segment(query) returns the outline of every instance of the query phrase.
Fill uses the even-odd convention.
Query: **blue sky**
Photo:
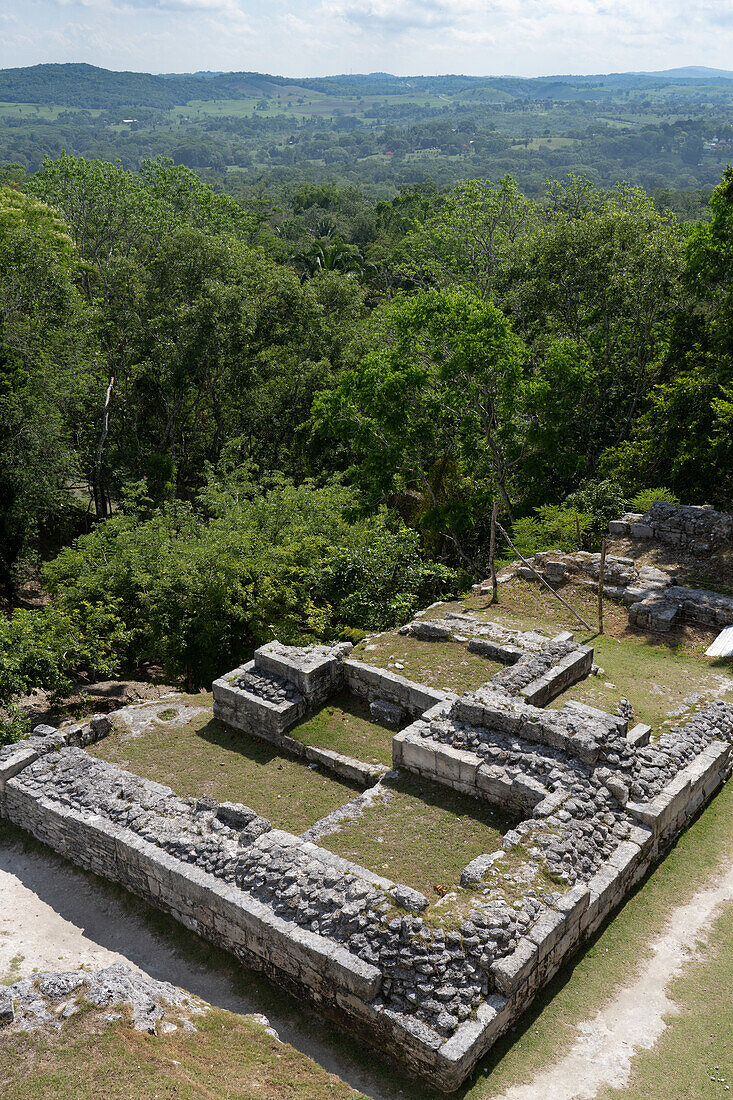
[[[693,64],[724,68],[733,67],[733,4],[728,0],[0,0],[0,67],[79,60],[110,68],[157,72],[205,70],[253,70],[298,76],[382,70],[400,74],[466,73],[536,75],[658,69]]]

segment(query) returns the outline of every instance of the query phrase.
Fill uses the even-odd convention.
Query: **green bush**
[[[12,616],[0,616],[0,706],[6,707],[6,716],[0,723],[0,743],[16,739],[23,730],[19,714],[12,704],[13,698],[39,688],[57,696],[67,694],[77,676],[84,674],[94,677],[112,676],[119,670],[117,652],[125,640],[125,632],[114,601],[92,604],[83,600],[76,606],[52,605],[39,610],[17,609]]]
[[[588,529],[588,538],[585,548],[596,547],[607,533],[609,521],[620,517],[627,509],[628,502],[622,486],[612,479],[583,481],[575,492],[568,496],[565,501],[565,506],[576,509],[589,515],[592,521]]]
[[[655,500],[659,500],[666,501],[675,504],[680,504],[679,498],[668,488],[662,487],[643,490],[636,495],[630,503],[629,510],[634,513],[645,514],[649,509]]]
[[[516,520],[513,527],[513,539],[519,550],[524,556],[530,556],[541,550],[554,549],[564,552],[572,552],[581,548],[588,533],[593,525],[593,519],[590,515],[566,507],[555,505],[542,505],[533,515]],[[577,537],[580,530],[580,541]]]
[[[191,687],[209,683],[224,670],[246,658],[256,646],[275,637],[287,643],[329,640],[346,628],[365,630],[381,629],[402,620],[421,604],[457,591],[460,577],[451,569],[422,559],[416,534],[384,514],[359,516],[357,495],[336,481],[320,487],[309,481],[299,486],[278,477],[265,489],[238,475],[228,477],[210,482],[197,508],[178,502],[162,507],[146,519],[130,514],[118,514],[77,540],[45,568],[45,582],[55,598],[72,608],[111,597],[118,602],[126,633],[120,656],[130,668],[148,660],[163,667],[168,677],[184,676]]]

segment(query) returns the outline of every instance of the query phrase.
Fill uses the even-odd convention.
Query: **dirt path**
[[[338,1033],[324,1025],[317,1014],[276,993],[265,979],[240,967],[234,960],[213,966],[197,963],[177,947],[174,937],[157,934],[145,918],[143,903],[139,915],[122,903],[105,883],[87,876],[53,853],[25,850],[18,844],[0,844],[0,978],[11,972],[14,980],[37,971],[73,969],[86,965],[98,968],[123,959],[156,979],[168,981],[214,1005],[240,1014],[263,1013],[281,1038],[374,1100],[392,1100],[401,1095],[398,1088],[392,1089],[351,1058],[338,1042]]]
[[[74,968],[84,965],[99,967],[122,958],[157,979],[167,980],[217,1006],[239,1013],[259,1012],[267,1015],[280,1037],[375,1100],[393,1100],[404,1094],[352,1059],[316,1015],[274,995],[269,984],[232,963],[213,966],[197,963],[178,948],[173,938],[157,934],[143,915],[129,910],[104,883],[86,876],[52,853],[24,851],[20,845],[0,845],[0,978],[11,970],[16,978],[37,970]],[[541,1072],[529,1084],[512,1087],[494,1100],[592,1100],[600,1090],[609,1086],[621,1087],[629,1080],[633,1058],[638,1051],[653,1047],[666,1027],[665,1018],[680,1011],[666,993],[671,981],[693,956],[691,949],[705,935],[721,905],[733,902],[733,868],[717,884],[697,893],[690,902],[674,911],[662,935],[651,946],[652,956],[637,979],[623,990],[592,1020],[579,1024],[574,1045],[560,1061]]]
[[[566,1056],[537,1075],[529,1084],[512,1087],[494,1100],[592,1100],[602,1088],[624,1086],[630,1078],[633,1057],[636,1053],[654,1047],[666,1026],[665,1017],[679,1013],[680,1009],[667,995],[668,985],[694,955],[694,944],[705,937],[720,906],[733,902],[733,868],[715,885],[697,893],[690,902],[674,911],[662,935],[651,946],[652,956],[637,979],[624,989],[592,1020],[578,1025],[578,1038]]]

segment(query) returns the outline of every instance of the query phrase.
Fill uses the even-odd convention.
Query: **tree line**
[[[303,185],[276,203],[266,192],[242,202],[215,190],[188,169],[158,158],[132,172],[112,163],[61,155],[32,176],[15,176],[0,191],[0,572],[6,610],[0,621],[0,702],[36,685],[63,692],[74,679],[156,668],[195,687],[275,634],[287,641],[347,637],[395,623],[432,598],[459,591],[487,569],[488,526],[494,500],[522,549],[596,541],[609,517],[652,490],[687,501],[733,506],[733,171],[727,170],[703,222],[681,222],[637,186],[596,187],[581,176],[549,181],[540,196],[527,197],[510,177],[412,189],[374,205],[354,187]],[[29,585],[41,594],[41,606],[28,606]]]

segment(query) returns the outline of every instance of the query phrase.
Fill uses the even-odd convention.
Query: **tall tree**
[[[315,404],[316,424],[348,441],[356,462],[351,473],[375,498],[406,488],[421,494],[423,502],[422,526],[438,541],[448,540],[466,566],[475,571],[478,566],[473,545],[477,528],[487,520],[492,497],[498,493],[509,516],[512,512],[512,479],[521,437],[520,410],[523,392],[523,365],[527,352],[497,308],[460,287],[443,290],[426,290],[394,302],[378,315],[367,339],[378,346],[340,374],[336,386],[318,397]]]
[[[93,407],[100,363],[95,338],[95,317],[77,285],[83,272],[66,227],[56,213],[35,199],[4,186],[0,191],[0,578],[10,586],[14,564],[37,551],[40,532],[56,524],[71,501],[71,482],[80,475],[88,441],[89,409]]]
[[[652,391],[630,440],[608,454],[605,464],[633,484],[667,484],[685,500],[715,503],[729,509],[733,503],[733,168],[729,167],[711,199],[712,221],[697,224],[688,240],[684,278],[687,300],[677,316],[662,378]]]

